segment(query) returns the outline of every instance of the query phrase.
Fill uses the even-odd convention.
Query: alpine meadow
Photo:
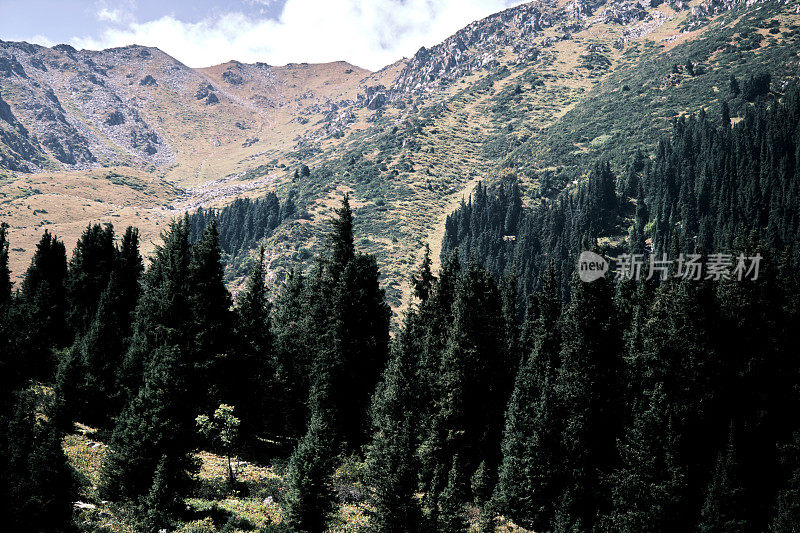
[[[241,48],[248,60],[259,39],[279,43],[302,0],[219,2],[93,2],[0,2],[0,19],[48,4],[72,34],[95,31],[98,39],[52,45],[58,29],[41,22],[41,37],[0,41],[0,531],[19,533],[800,533],[800,3],[793,0],[464,0],[463,5],[444,0],[328,0],[338,13],[331,23],[391,8],[375,18],[376,54],[411,42],[417,53],[374,71],[347,62],[267,64],[271,57],[190,68],[185,39]],[[488,14],[431,46],[436,17],[453,17],[453,9]],[[301,37],[309,46],[339,51],[352,38],[343,27],[340,43],[324,43],[326,29],[307,24]],[[163,49],[131,42],[97,51],[80,47],[127,37],[164,40]],[[275,31],[234,35],[227,23],[251,24],[233,6]]]

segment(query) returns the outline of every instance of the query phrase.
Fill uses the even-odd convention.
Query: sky
[[[403,57],[410,57],[422,46],[435,45],[473,21],[524,2],[520,0],[237,0],[226,2],[199,0],[160,1],[156,0],[0,0],[0,40],[29,42],[50,46],[66,42],[78,48],[99,49],[135,44],[157,47],[191,67],[205,67],[234,59],[245,62],[259,61],[274,65],[304,62],[314,63],[343,60],[374,71]]]

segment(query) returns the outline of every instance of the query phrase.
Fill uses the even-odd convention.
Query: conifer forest
[[[749,61],[797,62],[797,48],[784,58],[779,38],[800,40],[800,23],[787,26],[792,2],[690,2],[638,2],[612,1],[632,11],[606,11],[605,25],[660,7],[688,18],[677,35],[694,43],[687,61],[670,54],[664,91],[688,91],[716,75],[713,96],[684,105],[638,88],[639,78],[595,82],[606,102],[645,99],[662,122],[637,122],[645,113],[607,107],[598,116],[614,135],[578,131],[589,100],[548,127],[535,124],[523,136],[512,121],[475,153],[470,135],[485,124],[459,118],[467,110],[517,121],[531,91],[572,94],[551,85],[561,78],[499,67],[483,81],[452,82],[452,99],[429,105],[411,122],[390,118],[410,111],[378,71],[357,111],[387,132],[375,140],[348,133],[346,148],[295,149],[293,159],[280,156],[249,176],[242,168],[216,184],[236,193],[226,202],[176,203],[203,188],[185,187],[157,209],[170,216],[156,230],[152,213],[115,197],[124,216],[82,223],[72,241],[46,221],[36,226],[36,245],[18,268],[26,234],[4,206],[23,201],[0,188],[0,531],[15,533],[800,533],[800,81]],[[457,79],[484,38],[472,25],[446,42],[457,58],[417,75],[444,49],[435,46],[405,60],[401,83],[428,88],[443,71]],[[11,60],[0,54],[0,158],[25,127],[12,126],[5,73],[23,78]],[[553,58],[570,58],[579,26],[555,26],[538,14],[531,26],[544,34],[557,27]],[[601,72],[606,56],[630,62],[625,41],[617,49],[594,43],[573,68]],[[490,38],[498,41],[527,25],[536,1],[489,22],[505,27]],[[192,105],[234,107],[220,80],[192,95]],[[411,237],[430,213],[409,200],[412,189],[442,216],[424,238]],[[441,155],[470,161],[476,171],[423,165]],[[780,23],[746,17],[761,4],[783,8]],[[287,184],[263,192],[246,184],[285,171]],[[161,91],[169,82],[157,77],[127,82],[138,91]],[[235,158],[257,161],[247,150],[266,134],[253,128]],[[705,24],[721,35],[719,48],[706,50]],[[723,76],[714,57],[737,54]],[[494,172],[482,172],[493,151],[503,151]],[[132,177],[114,173],[97,178],[115,186]],[[156,187],[158,173],[149,171],[136,187]],[[576,1],[578,13],[606,3]],[[685,44],[664,39],[663,49],[682,51]],[[327,119],[331,144],[343,138]],[[350,108],[329,99],[329,114]],[[464,181],[437,182],[448,170]],[[221,75],[235,91],[244,82]],[[143,138],[162,151],[156,133]],[[365,162],[373,151],[386,159]]]

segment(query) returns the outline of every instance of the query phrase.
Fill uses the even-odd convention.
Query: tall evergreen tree
[[[372,440],[367,449],[365,464],[365,479],[371,490],[369,499],[373,510],[370,514],[370,530],[377,533],[412,532],[422,531],[422,514],[415,496],[417,489],[416,430],[417,417],[415,391],[416,368],[414,340],[407,337],[416,333],[411,324],[417,317],[411,313],[406,320],[406,325],[374,398],[372,409]]]
[[[269,305],[267,299],[264,258],[264,247],[259,250],[259,257],[248,279],[246,287],[239,298],[236,313],[235,335],[237,342],[236,349],[225,366],[224,372],[222,396],[235,406],[243,422],[241,431],[244,435],[251,434],[267,423],[274,429],[278,420],[267,418],[276,408],[280,394],[276,382],[277,368],[272,346]]]
[[[189,265],[189,287],[188,302],[192,317],[190,327],[190,355],[194,368],[194,379],[190,384],[191,392],[199,397],[203,390],[210,403],[204,407],[211,408],[225,400],[219,397],[222,389],[235,387],[234,383],[220,383],[218,371],[227,364],[226,361],[231,355],[229,351],[234,320],[234,316],[231,310],[232,300],[224,281],[224,274],[216,222],[213,219],[201,237],[191,248],[191,259]]]
[[[621,344],[614,318],[612,285],[604,278],[587,284],[574,279],[572,301],[563,318],[561,362],[555,382],[557,400],[564,408],[563,430],[561,438],[567,500],[575,507],[562,509],[571,522],[579,522],[586,528],[593,528],[601,515],[608,510],[610,503],[605,482],[617,455],[616,442],[621,430],[622,410],[621,386],[622,362],[620,351]]]
[[[29,344],[27,348],[31,353],[33,367],[41,374],[47,374],[53,369],[47,351],[50,346],[62,347],[69,343],[70,337],[66,322],[66,293],[65,284],[67,272],[66,250],[64,244],[46,230],[38,244],[30,265],[25,274],[20,291],[21,301],[29,315],[27,327],[29,331],[25,336]]]
[[[94,319],[100,295],[106,288],[112,271],[114,267],[116,251],[114,244],[114,230],[112,224],[94,224],[87,227],[76,244],[69,265],[67,285],[68,313],[69,324],[75,334],[80,335],[86,331]]]
[[[333,509],[334,497],[332,484],[334,444],[331,438],[331,428],[323,411],[314,409],[306,433],[302,438],[290,458],[287,475],[288,491],[286,502],[288,522],[299,531],[305,533],[324,533],[327,523]]]
[[[59,533],[72,531],[72,505],[75,487],[74,475],[61,447],[61,435],[57,429],[37,408],[37,399],[32,391],[21,391],[16,396],[14,412],[8,421],[7,431],[3,431],[3,439],[0,443],[0,483],[0,493],[3,497],[0,503],[6,529],[23,533]]]
[[[555,373],[559,365],[559,354],[561,343],[558,324],[560,313],[554,267],[552,263],[545,276],[542,288],[535,298],[536,316],[528,317],[532,340],[532,352],[525,357],[516,378],[514,390],[506,413],[504,437],[502,446],[503,458],[493,504],[498,510],[519,524],[529,528],[546,530],[553,522],[554,505],[559,493],[559,423],[553,388]]]
[[[701,520],[697,529],[702,533],[734,533],[750,531],[747,521],[743,519],[742,490],[738,477],[734,426],[731,426],[728,442],[724,450],[719,453],[712,478],[709,484],[705,503],[702,508]]]

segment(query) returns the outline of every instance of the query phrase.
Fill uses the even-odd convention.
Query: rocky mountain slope
[[[20,275],[42,229],[47,227],[71,243],[88,222],[99,220],[140,225],[150,243],[166,221],[186,210],[209,205],[221,206],[240,195],[258,196],[269,190],[296,197],[304,216],[284,224],[269,240],[273,273],[306,258],[319,242],[329,208],[345,190],[353,192],[360,248],[377,254],[393,304],[404,301],[405,279],[424,242],[439,245],[445,216],[478,181],[512,173],[520,178],[532,202],[579,179],[588,162],[610,152],[620,166],[633,148],[652,146],[674,115],[715,107],[724,98],[729,76],[765,70],[772,74],[773,92],[798,75],[798,8],[787,0],[537,0],[476,21],[442,42],[374,73],[345,63],[272,65],[232,62],[201,69],[191,69],[157,49],[136,46],[100,51],[76,50],[66,44],[49,48],[23,43],[0,42],[0,217],[12,224],[14,275]],[[294,174],[305,164],[311,172]],[[689,75],[687,63],[698,66]]]

